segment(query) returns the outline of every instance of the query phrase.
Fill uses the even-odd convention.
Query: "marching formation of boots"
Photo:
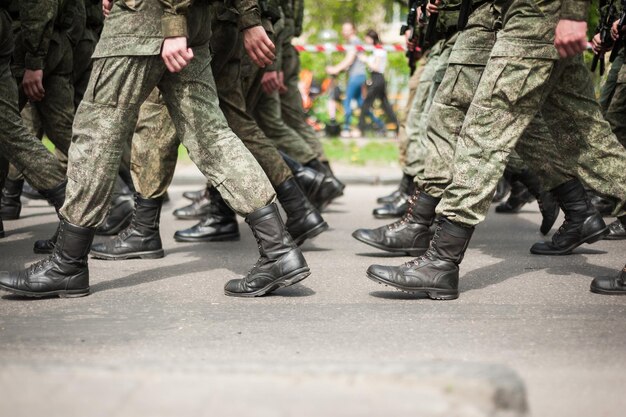
[[[0,88],[4,95],[0,103],[0,238],[10,233],[9,222],[21,218],[22,198],[43,199],[53,207],[60,221],[53,236],[34,242],[34,253],[50,255],[20,271],[0,272],[0,289],[28,297],[80,297],[90,294],[88,259],[111,260],[158,259],[166,256],[160,231],[161,213],[174,173],[181,143],[208,181],[204,190],[184,193],[190,204],[174,211],[175,218],[198,222],[173,234],[176,242],[215,242],[240,240],[238,216],[244,218],[257,242],[259,258],[246,275],[225,283],[226,296],[257,297],[300,282],[312,273],[300,246],[330,229],[322,213],[344,193],[345,185],[334,175],[319,138],[306,121],[298,88],[299,56],[291,41],[302,33],[304,0],[212,2],[165,0],[122,6],[122,2],[18,0],[0,0]],[[415,258],[398,266],[370,265],[364,275],[375,282],[437,300],[458,299],[460,268],[474,231],[485,218],[493,202],[497,214],[514,215],[536,200],[542,216],[539,232],[548,235],[562,212],[565,220],[549,239],[530,246],[534,255],[570,255],[582,244],[626,239],[626,107],[626,84],[611,85],[613,100],[600,106],[595,100],[591,78],[580,54],[586,47],[586,11],[574,0],[546,1],[539,15],[533,2],[514,0],[494,7],[494,1],[477,2],[465,22],[431,2],[426,13],[442,15],[419,70],[415,72],[406,117],[400,128],[402,178],[397,190],[378,199],[373,217],[395,220],[382,227],[357,229],[351,236],[370,247]],[[597,277],[591,284],[592,293],[626,294],[626,268],[615,277]],[[364,65],[356,53],[349,53],[334,72]],[[45,134],[56,147],[53,155],[40,141]],[[346,22],[343,33],[354,33],[354,25]],[[596,52],[603,53],[605,47],[594,40]],[[608,226],[603,217],[616,216]],[[37,35],[42,42],[25,42]],[[283,221],[277,202],[287,215]]]

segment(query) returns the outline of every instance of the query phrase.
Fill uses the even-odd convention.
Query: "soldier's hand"
[[[555,46],[561,58],[571,57],[583,52],[587,46],[587,21],[578,21],[563,19],[561,19],[557,25],[555,33]]]
[[[103,0],[102,3],[102,11],[105,18],[110,14],[111,9],[113,5],[114,0]]]
[[[426,8],[429,15],[433,14],[437,14],[439,13],[438,8],[441,2],[441,0],[437,0],[433,3],[429,2]]]
[[[278,75],[278,78],[280,86],[278,92],[279,90],[279,94],[283,94],[287,93],[288,89],[284,82],[284,72],[282,71],[280,71]]]
[[[182,71],[194,57],[193,52],[190,48],[187,47],[187,37],[171,37],[164,40],[161,53],[161,56],[168,70],[173,73]]]
[[[611,27],[611,36],[614,41],[616,41],[620,36],[619,19],[615,21]]]
[[[262,78],[261,82],[263,91],[267,94],[277,91],[280,87],[280,85],[277,71],[268,71],[270,72],[265,72]]]
[[[36,102],[40,101],[44,98],[45,94],[45,90],[43,86],[43,70],[32,70],[26,69],[23,76],[22,85],[24,92],[28,98],[32,102]]]
[[[601,40],[600,34],[598,33],[593,37],[592,42],[592,49],[595,54],[599,54],[603,52],[606,52],[612,48],[603,47]]]
[[[261,26],[255,26],[244,30],[243,32],[244,36],[244,46],[249,56],[256,65],[262,68],[273,63],[275,56],[275,46],[266,33],[264,28]]]

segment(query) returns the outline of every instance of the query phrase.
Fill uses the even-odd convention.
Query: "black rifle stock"
[[[618,25],[618,34],[619,34],[618,38],[615,42],[610,56],[610,62],[613,62],[624,45],[624,35],[622,34],[622,30],[626,24],[626,0],[621,0],[621,5],[622,9],[619,20]]]
[[[600,40],[602,48],[610,48],[614,46],[614,42],[611,35],[611,27],[615,18],[615,8],[613,4],[613,0],[611,0],[607,6],[603,1],[600,8],[601,12],[599,23],[596,32],[600,34]],[[594,55],[591,66],[591,71],[594,72],[600,63],[600,75],[603,75],[605,70],[605,52],[601,52]]]
[[[417,18],[417,9],[419,6],[419,0],[409,0],[409,12],[407,17],[407,21],[406,25],[402,25],[400,35],[404,36],[408,30],[409,32],[409,42],[414,45],[417,45],[419,36],[416,30]],[[408,64],[410,68],[410,73],[411,75],[415,72],[417,59],[417,52],[414,50],[407,50],[406,55],[408,59]]]

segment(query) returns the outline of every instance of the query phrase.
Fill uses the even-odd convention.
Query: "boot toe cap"
[[[367,274],[371,277],[379,278],[385,281],[390,281],[393,274],[390,266],[376,265],[376,264],[370,266],[367,270]]]
[[[590,286],[590,289],[592,292],[604,294],[613,294],[626,295],[626,286],[622,280],[617,277],[598,277],[593,280]]]
[[[374,230],[370,229],[358,229],[352,233],[353,238],[354,238],[359,241],[366,243],[375,242],[376,240],[376,234]]]

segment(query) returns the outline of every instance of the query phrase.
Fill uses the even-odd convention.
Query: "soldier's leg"
[[[302,98],[298,87],[300,67],[300,61],[298,52],[293,46],[289,45],[283,49],[283,61],[284,81],[288,91],[280,95],[281,111],[282,118],[287,125],[300,134],[313,150],[321,161],[327,161],[322,144],[313,127],[306,122],[306,116],[302,104]]]
[[[195,60],[182,72],[178,74],[166,73],[159,85],[177,131],[182,142],[188,150],[190,157],[218,190],[229,205],[238,213],[245,216],[271,203],[275,196],[274,192],[268,179],[255,159],[229,127],[219,107],[216,89],[210,67],[201,63],[210,61],[210,51],[208,47],[195,48],[194,55],[201,58]],[[202,132],[204,136],[198,136],[197,132]]]
[[[605,113],[606,120],[610,123],[612,131],[616,135],[622,146],[626,147],[626,66],[622,65],[617,77],[614,90],[614,93]]]
[[[613,63],[612,63],[604,83],[601,89],[599,101],[603,114],[605,114],[609,107],[613,98],[618,81],[618,75],[624,63],[624,49],[621,49]]]

